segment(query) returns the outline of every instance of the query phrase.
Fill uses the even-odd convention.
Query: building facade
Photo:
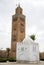
[[[16,57],[16,46],[17,42],[21,42],[25,37],[25,15],[23,15],[22,10],[23,10],[20,6],[19,4],[18,7],[16,9],[15,13],[12,17],[12,35],[11,48],[11,57]]]

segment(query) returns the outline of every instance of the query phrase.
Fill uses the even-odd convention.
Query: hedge
[[[16,59],[14,58],[8,58],[8,61],[11,62],[16,62]]]
[[[16,62],[16,59],[14,58],[0,58],[0,62],[6,62],[7,61],[12,62]]]
[[[44,61],[44,59],[39,59],[42,61]]]
[[[8,60],[4,58],[0,58],[0,62],[6,62]]]

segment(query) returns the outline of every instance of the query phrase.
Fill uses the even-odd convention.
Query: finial
[[[18,7],[20,7],[20,3],[15,5]]]
[[[20,3],[19,2],[18,7],[20,7]]]
[[[17,4],[16,5],[17,7]]]

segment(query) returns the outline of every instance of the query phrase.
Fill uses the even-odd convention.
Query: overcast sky
[[[39,47],[40,51],[44,51],[44,0],[0,0],[0,49],[4,48],[2,49],[4,49],[8,47],[11,47],[11,34],[12,20],[12,15],[15,14],[15,10],[19,3],[20,3],[20,5],[23,9],[23,13],[26,17],[26,29],[25,27],[26,32],[26,36],[28,36],[32,34],[35,34],[36,36],[36,42],[39,43]]]

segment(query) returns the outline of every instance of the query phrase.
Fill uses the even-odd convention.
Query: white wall
[[[21,62],[21,60],[28,61],[39,61],[39,51],[38,44],[27,44],[21,43],[17,43],[17,47],[16,54],[16,60],[20,60]]]

